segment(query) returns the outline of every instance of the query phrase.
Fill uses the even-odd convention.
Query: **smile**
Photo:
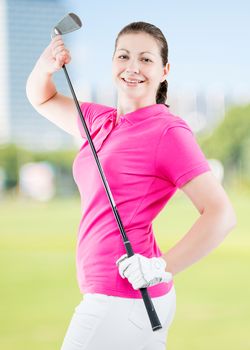
[[[127,85],[132,86],[136,86],[136,85],[144,83],[144,81],[136,80],[126,80],[125,78],[121,78],[126,84]]]

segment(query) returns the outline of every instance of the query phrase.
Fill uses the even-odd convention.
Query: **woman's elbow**
[[[227,228],[228,233],[233,229],[236,227],[237,223],[237,216],[235,211],[231,203],[228,203],[222,210],[222,214],[224,221],[225,225]]]
[[[225,202],[227,203],[219,203],[215,204],[215,203],[211,206],[205,208],[204,213],[208,215],[211,219],[212,217],[216,218],[216,222],[218,223],[218,227],[221,227],[221,231],[223,235],[227,235],[237,224],[237,217],[234,209],[231,203],[229,202]]]

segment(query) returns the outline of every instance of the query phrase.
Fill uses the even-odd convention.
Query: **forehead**
[[[142,52],[150,52],[155,55],[160,55],[160,50],[157,41],[150,35],[146,33],[132,33],[128,34],[122,34],[118,40],[118,41],[116,50],[125,49],[131,52],[141,53]]]

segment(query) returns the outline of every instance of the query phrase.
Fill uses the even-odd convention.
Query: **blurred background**
[[[5,350],[24,349],[59,349],[75,307],[81,299],[76,280],[75,263],[76,235],[81,216],[79,194],[72,175],[72,163],[81,145],[81,141],[61,130],[36,112],[27,100],[25,89],[27,79],[42,51],[50,44],[50,31],[62,17],[70,12],[75,12],[83,21],[83,28],[64,37],[64,42],[71,52],[72,60],[67,68],[79,100],[91,101],[116,106],[116,92],[111,79],[111,59],[117,34],[128,23],[141,20],[152,23],[159,27],[167,38],[169,48],[170,73],[168,77],[168,102],[171,111],[188,122],[211,166],[212,170],[225,189],[232,202],[238,218],[237,226],[217,249],[201,261],[175,277],[177,296],[177,307],[176,316],[168,337],[169,349],[209,350],[213,347],[223,350],[250,349],[250,339],[248,333],[250,325],[249,281],[250,245],[248,217],[250,208],[250,46],[249,1],[228,2],[212,0],[206,3],[178,1],[174,2],[160,0],[156,3],[128,0],[123,3],[113,0],[102,2],[95,0],[88,2],[72,0],[0,0],[0,172],[0,338],[0,347]],[[198,213],[182,192],[178,191],[154,222],[154,229],[161,249],[166,251],[188,231],[198,217]],[[63,71],[59,71],[53,76],[58,91],[71,97]]]

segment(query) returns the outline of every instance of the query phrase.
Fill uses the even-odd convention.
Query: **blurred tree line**
[[[3,167],[5,174],[5,181],[4,186],[7,192],[18,189],[19,177],[19,170],[22,165],[32,162],[43,162],[45,161],[51,165],[55,174],[55,178],[56,194],[64,196],[71,195],[78,192],[78,190],[73,178],[72,169],[72,164],[77,153],[77,150],[62,150],[42,152],[34,152],[21,148],[14,144],[8,144],[0,147],[0,168]]]
[[[225,114],[224,118],[216,128],[209,134],[199,139],[199,143],[207,158],[215,158],[220,160],[224,167],[225,177],[225,181],[229,183],[241,183],[241,185],[247,189],[250,189],[250,104],[243,106],[235,106],[230,108]]]
[[[230,184],[232,182],[239,182],[250,190],[250,105],[245,106],[235,106],[229,109],[220,123],[211,133],[198,138],[198,142],[207,158],[214,158],[220,160],[224,167],[225,177],[224,181]],[[77,188],[72,175],[72,164],[78,150],[57,151],[49,152],[34,152],[23,149],[14,144],[9,144],[0,146],[0,168],[3,168],[5,173],[5,189],[10,190],[18,187],[19,175],[19,168],[23,165],[29,162],[36,162],[45,161],[51,164],[55,170],[57,195],[77,193]]]

